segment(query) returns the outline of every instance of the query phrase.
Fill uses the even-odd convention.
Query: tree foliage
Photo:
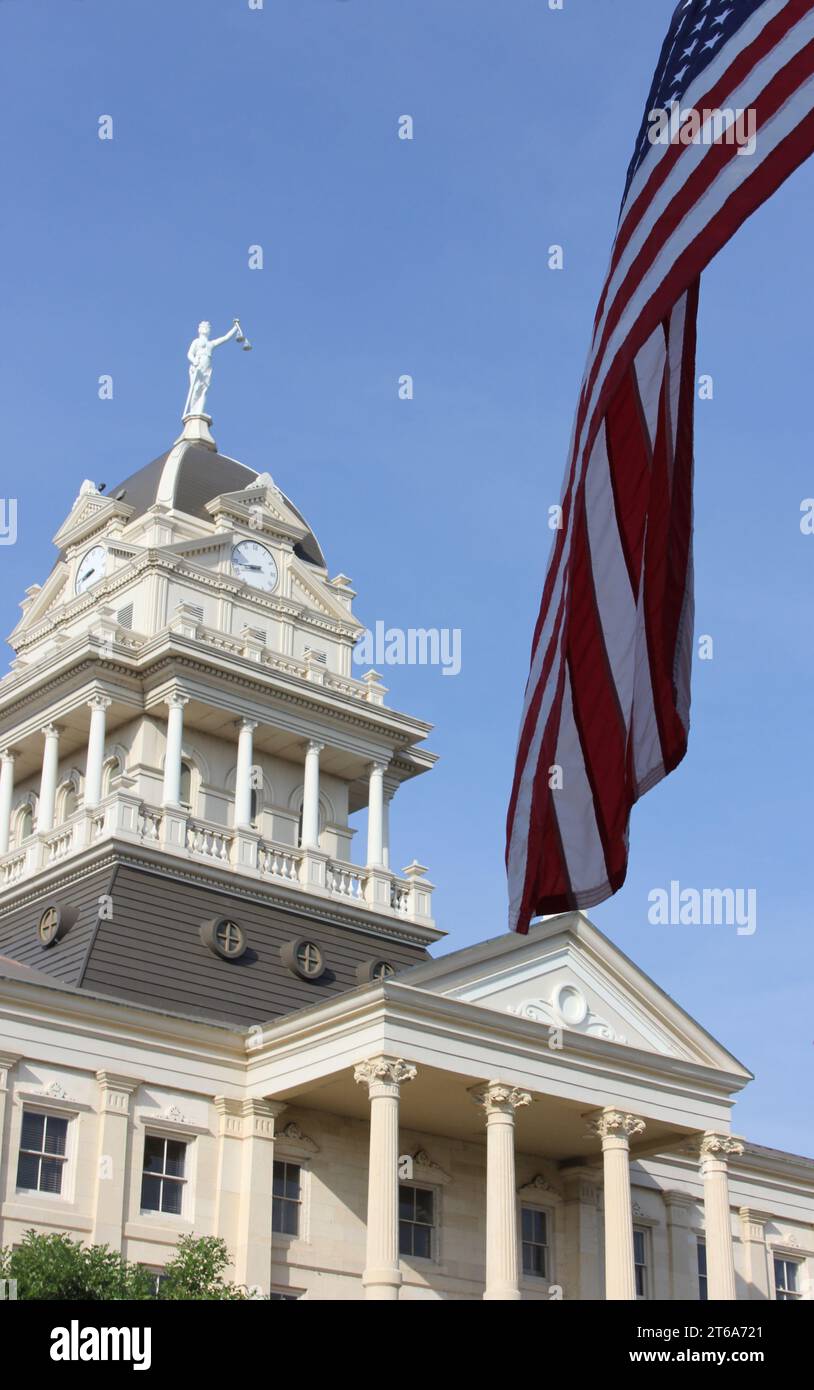
[[[248,1297],[247,1290],[223,1279],[230,1259],[225,1242],[218,1238],[187,1235],[180,1238],[173,1256],[162,1272],[163,1277],[157,1291],[154,1275],[137,1263],[129,1262],[118,1253],[102,1245],[84,1246],[64,1233],[39,1233],[29,1229],[18,1248],[0,1248],[0,1280],[16,1280],[18,1300],[104,1301],[165,1299],[180,1300],[237,1301]]]

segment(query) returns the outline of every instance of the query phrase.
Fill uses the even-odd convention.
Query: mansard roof
[[[31,982],[52,981],[76,990],[203,1020],[246,1027],[296,1012],[355,989],[365,968],[384,958],[398,973],[428,957],[425,948],[406,939],[404,932],[378,931],[369,924],[353,925],[328,909],[299,912],[261,896],[250,882],[230,890],[118,859],[75,879],[67,873],[0,914],[0,976],[28,968]],[[247,949],[234,961],[221,959],[202,941],[201,927],[217,918],[231,918],[245,931]],[[315,944],[323,954],[325,973],[316,980],[301,979],[285,962],[284,947],[304,939]],[[57,904],[70,920],[65,936],[43,949],[36,928],[44,909]],[[1,965],[4,957],[15,963],[7,970]],[[108,908],[99,911],[103,897]]]
[[[246,489],[260,476],[257,471],[202,444],[181,440],[170,449],[108,490],[107,495],[134,508],[131,521],[159,502],[192,516],[211,521],[205,505],[217,496]],[[281,494],[286,503],[307,529],[307,535],[293,547],[299,558],[320,567],[325,567],[325,560],[318,541],[300,512],[285,494]]]

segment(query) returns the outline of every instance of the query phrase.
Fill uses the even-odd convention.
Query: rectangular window
[[[270,1301],[299,1301],[300,1295],[298,1294],[275,1290],[271,1290],[269,1297]]]
[[[399,1188],[399,1253],[403,1256],[433,1259],[433,1233],[435,1218],[435,1196],[432,1190],[402,1184]]]
[[[797,1261],[774,1257],[775,1295],[778,1301],[793,1301],[801,1297],[798,1279],[799,1265]]]
[[[67,1144],[68,1118],[24,1110],[23,1115],[17,1177],[17,1188],[55,1195],[62,1195]]]
[[[640,1228],[634,1228],[633,1234],[634,1246],[634,1262],[636,1298],[646,1299],[649,1295],[648,1286],[648,1272],[647,1249],[648,1232]]]
[[[698,1240],[697,1245],[697,1265],[699,1296],[699,1301],[708,1301],[707,1257],[705,1240]]]
[[[151,1211],[177,1215],[182,1214],[187,1143],[184,1141],[149,1135],[145,1137],[141,1200],[141,1211]]]
[[[274,1160],[273,1172],[272,1231],[282,1234],[298,1236],[300,1227],[301,1189],[301,1165],[288,1162]]]
[[[547,1279],[548,1273],[548,1220],[547,1213],[531,1207],[523,1207],[521,1211],[522,1257],[523,1274]]]

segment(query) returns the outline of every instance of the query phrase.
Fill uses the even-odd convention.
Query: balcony
[[[270,841],[248,829],[235,829],[194,816],[181,809],[150,806],[128,791],[116,790],[91,810],[80,810],[52,830],[30,836],[23,844],[0,857],[0,891],[8,891],[59,866],[62,862],[112,840],[121,841],[252,880],[276,885],[341,904],[425,927],[435,936],[432,908],[433,885],[427,880],[425,868],[413,861],[399,877],[383,866],[365,867],[334,858],[323,851]]]

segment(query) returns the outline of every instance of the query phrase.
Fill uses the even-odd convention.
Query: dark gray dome
[[[121,501],[134,508],[133,517],[140,516],[158,501],[195,517],[211,521],[205,505],[217,495],[241,490],[249,487],[260,474],[236,460],[221,455],[208,447],[190,442],[182,442],[107,491],[108,496]],[[308,530],[307,535],[294,546],[295,552],[302,560],[325,568],[325,560],[316,538],[300,512],[285,494],[281,494],[289,507]]]

